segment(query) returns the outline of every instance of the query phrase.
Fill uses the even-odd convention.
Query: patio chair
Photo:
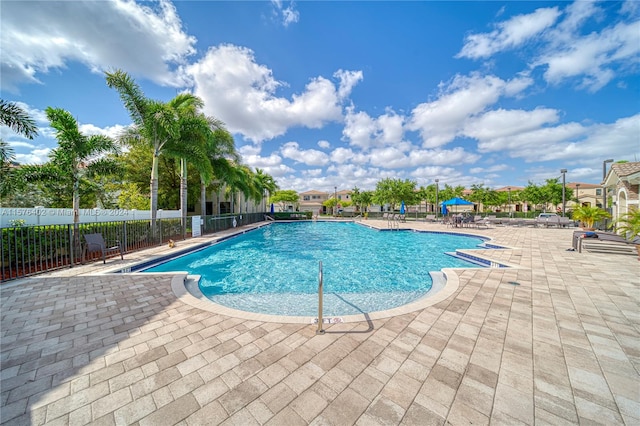
[[[94,252],[100,252],[102,256],[103,263],[106,263],[106,257],[111,254],[119,252],[122,260],[124,252],[123,248],[119,241],[116,241],[116,245],[108,247],[104,239],[100,233],[96,233],[92,234],[85,234],[84,237],[86,243],[83,254],[83,258],[86,258],[86,254],[90,254]]]

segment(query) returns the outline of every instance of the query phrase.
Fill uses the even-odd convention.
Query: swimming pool
[[[323,262],[325,300],[324,315],[347,315],[385,310],[409,303],[424,296],[432,286],[430,271],[439,271],[443,268],[474,267],[479,266],[444,253],[466,248],[476,248],[484,239],[451,234],[403,231],[379,231],[354,223],[319,222],[276,223],[257,229],[145,270],[151,272],[186,271],[190,274],[202,275],[198,286],[206,297],[219,304],[238,310],[276,315],[305,316],[317,314],[318,263]]]

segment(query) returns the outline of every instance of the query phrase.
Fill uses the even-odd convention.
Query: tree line
[[[132,121],[125,131],[114,139],[100,135],[84,135],[79,129],[78,123],[71,113],[62,109],[50,107],[46,108],[46,116],[55,132],[58,146],[50,152],[47,162],[41,165],[17,165],[12,147],[0,140],[0,204],[18,207],[40,205],[57,208],[72,206],[74,210],[96,207],[99,203],[103,208],[150,209],[153,222],[159,209],[182,209],[184,222],[188,207],[194,207],[193,200],[200,198],[202,213],[206,212],[206,193],[210,190],[219,191],[224,187],[228,198],[233,201],[239,194],[257,203],[267,194],[273,193],[279,188],[274,178],[260,169],[253,170],[240,162],[233,137],[220,120],[205,115],[202,111],[204,104],[200,97],[183,92],[167,102],[147,98],[137,83],[124,71],[105,72],[106,84],[117,92]],[[37,134],[37,128],[33,119],[15,103],[0,99],[0,123],[32,140]]]
[[[562,186],[558,178],[546,180],[544,185],[538,185],[530,181],[523,190],[497,191],[481,184],[471,185],[469,194],[465,195],[466,188],[460,185],[456,186],[445,184],[441,186],[434,183],[426,186],[418,186],[416,181],[406,179],[386,178],[377,182],[375,190],[361,190],[356,186],[351,191],[351,200],[338,200],[332,197],[325,201],[323,205],[329,208],[335,207],[338,203],[343,207],[356,206],[357,210],[365,212],[372,205],[387,205],[392,210],[397,210],[402,202],[409,206],[420,205],[424,202],[433,206],[454,197],[459,197],[491,209],[505,209],[510,205],[524,203],[530,204],[533,210],[544,210],[546,206],[551,205],[556,206],[562,203]],[[299,195],[292,190],[276,191],[270,202],[280,204],[282,209],[287,205],[295,205],[299,203]],[[573,191],[569,188],[565,188],[565,201],[573,200]]]

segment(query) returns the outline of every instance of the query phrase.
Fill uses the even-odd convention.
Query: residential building
[[[309,211],[316,212],[320,211],[322,214],[326,213],[326,207],[322,204],[334,195],[333,193],[330,194],[326,192],[315,190],[311,190],[305,192],[299,193],[299,205],[300,211]]]
[[[572,197],[566,197],[566,209],[571,210],[577,206],[593,206],[602,207],[602,185],[576,182],[574,182],[565,184],[567,189],[571,189],[573,193]]]
[[[640,208],[640,202],[639,198],[640,190],[640,162],[628,162],[626,163],[613,163],[602,184],[604,188],[607,198],[607,210],[611,213],[614,220],[631,210],[635,208]]]

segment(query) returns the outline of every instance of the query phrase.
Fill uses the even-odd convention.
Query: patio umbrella
[[[274,204],[272,203],[271,202],[270,211],[273,215],[275,209],[274,208]]]
[[[446,216],[448,212],[447,213],[447,209],[446,205],[442,204],[441,207],[441,212],[443,216]]]
[[[455,197],[442,203],[443,206],[448,206],[467,205],[473,205],[473,203],[471,202],[458,197]]]
[[[405,205],[404,201],[401,201],[400,212],[400,214],[404,215],[405,213]]]

